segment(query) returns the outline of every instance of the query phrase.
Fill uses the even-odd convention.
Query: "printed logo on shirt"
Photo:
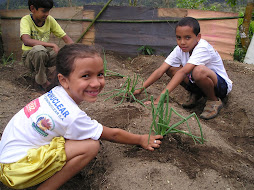
[[[33,114],[39,109],[40,105],[39,99],[36,99],[32,101],[24,107],[24,110],[25,114],[27,117],[28,118]]]
[[[49,115],[42,114],[37,117],[37,121],[32,123],[32,127],[41,135],[45,137],[48,136],[48,131],[52,131],[55,127],[54,121],[52,119]]]
[[[37,31],[32,31],[31,34],[31,38],[34,39],[45,42],[48,42],[50,37],[50,33],[51,32],[47,31],[39,35],[39,32]]]
[[[45,99],[48,104],[52,109],[58,116],[61,120],[64,120],[69,114],[69,112],[62,102],[53,94],[52,90],[50,91],[46,94],[44,98],[45,98]]]

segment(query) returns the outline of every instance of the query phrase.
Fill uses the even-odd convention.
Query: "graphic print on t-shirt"
[[[68,111],[67,107],[65,107],[64,103],[62,103],[60,99],[54,94],[52,90],[50,90],[44,97],[45,100],[51,108],[57,115],[62,121],[69,116],[70,112]]]
[[[47,130],[48,131],[52,131],[55,127],[54,121],[52,119],[49,115],[44,114],[37,116],[37,121],[32,123],[32,126],[36,131],[37,132],[41,135],[45,137],[48,136]]]

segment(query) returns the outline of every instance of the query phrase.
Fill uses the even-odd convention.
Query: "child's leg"
[[[56,65],[56,61],[57,53],[51,48],[47,48],[49,56],[50,56],[50,58],[47,64],[48,67],[51,67]]]
[[[200,116],[201,118],[206,119],[211,119],[217,116],[219,112],[223,106],[223,104],[220,98],[224,97],[224,95],[226,95],[227,86],[225,80],[223,79],[213,71],[204,66],[198,66],[196,67],[195,67],[193,71],[194,71],[193,75],[192,75],[197,85],[203,92],[207,97],[206,106],[205,106],[203,111]]]
[[[208,100],[217,101],[218,99],[215,94],[215,87],[217,84],[217,76],[215,72],[205,66],[201,65],[200,66],[196,66],[193,70],[192,75],[194,79],[196,84],[202,91],[206,96]]]
[[[178,67],[172,67],[172,66],[167,70],[166,74],[170,77],[172,78],[175,74],[176,72],[182,68],[182,66]],[[187,76],[184,80],[184,83],[187,84],[189,83],[189,80]],[[185,86],[182,82],[181,85],[185,87],[186,85]]]
[[[26,66],[29,68],[33,68],[36,74],[35,76],[35,80],[37,84],[42,85],[46,83],[47,81],[46,69],[46,65],[49,60],[49,56],[47,50],[44,46],[38,45],[36,46],[35,46],[28,52],[24,61],[25,66]]]
[[[99,141],[89,139],[87,140],[78,141],[70,140],[66,140],[65,146],[65,150],[67,158],[67,160],[65,166],[58,172],[41,184],[38,188],[38,190],[42,189],[45,190],[49,189],[50,190],[58,189],[59,187],[65,183],[76,174],[86,166],[97,154],[100,148]]]

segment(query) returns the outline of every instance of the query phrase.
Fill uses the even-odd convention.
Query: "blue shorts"
[[[215,88],[215,95],[220,98],[222,99],[226,97],[227,93],[227,91],[228,87],[226,82],[221,76],[216,73],[217,77],[217,86]]]
[[[222,99],[226,97],[227,93],[227,91],[228,87],[226,82],[221,76],[216,73],[217,77],[217,87],[216,85],[214,89],[215,91],[215,95],[220,98]],[[200,95],[205,96],[203,92],[201,90],[196,84],[191,74],[187,77],[189,77],[189,82],[187,89],[188,91],[198,94],[202,94]]]

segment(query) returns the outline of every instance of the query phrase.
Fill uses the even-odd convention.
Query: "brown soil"
[[[254,108],[253,104],[254,84],[252,80],[254,76],[254,66],[232,61],[224,61],[228,74],[233,82],[233,89],[226,100],[224,100],[225,105],[218,117],[211,120],[200,120],[206,142],[202,144],[195,144],[191,138],[182,134],[166,135],[160,148],[152,152],[148,151],[136,146],[124,145],[101,141],[101,149],[97,157],[83,170],[60,189],[64,190],[93,189],[135,190],[140,189],[175,189],[179,190],[194,189],[254,189]],[[134,102],[124,102],[117,106],[120,98],[114,98],[104,101],[110,94],[100,96],[97,102],[92,104],[83,103],[80,107],[90,116],[108,127],[118,127],[137,134],[149,133],[152,118],[150,110]],[[2,132],[7,123],[15,113],[32,100],[40,95],[39,89],[34,85],[28,71],[16,62],[14,65],[0,66],[0,132]],[[138,56],[133,59],[121,57],[113,54],[107,54],[108,69],[132,77],[136,72],[145,80],[165,59],[161,56]],[[204,106],[205,101],[201,99],[199,107],[188,110],[184,109],[179,105],[188,97],[186,92],[180,85],[170,96],[170,106],[185,117],[194,112],[199,116]],[[168,76],[164,76],[147,90],[148,96],[153,94],[156,98],[169,80]],[[106,85],[104,92],[119,88],[126,79],[118,77],[106,77]],[[193,134],[197,133],[198,129],[195,120],[189,119]],[[5,190],[9,189],[0,184],[0,189]],[[177,117],[173,116],[173,122],[177,121]],[[138,99],[144,98],[143,94]]]

